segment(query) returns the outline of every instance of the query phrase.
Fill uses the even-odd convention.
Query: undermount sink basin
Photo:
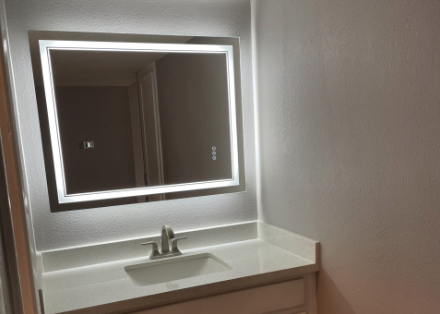
[[[213,255],[208,253],[204,254],[182,256],[151,261],[139,264],[127,266],[124,269],[133,282],[139,286],[143,286],[161,283],[188,278],[216,273],[230,270],[233,268]]]

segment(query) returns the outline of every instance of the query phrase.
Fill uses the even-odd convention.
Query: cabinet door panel
[[[131,314],[207,314],[205,313],[214,314],[260,314],[273,312],[278,310],[287,309],[305,304],[304,279],[295,280],[248,289],[184,302],[147,310],[137,312]]]

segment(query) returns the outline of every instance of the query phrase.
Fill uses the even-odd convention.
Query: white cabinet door
[[[289,281],[227,293],[179,303],[141,311],[132,314],[207,314],[261,314],[274,312],[299,306],[304,304],[306,299],[305,296],[304,279],[297,279]]]

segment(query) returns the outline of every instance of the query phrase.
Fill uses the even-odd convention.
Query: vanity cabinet
[[[176,235],[191,237],[191,243],[200,243],[201,239],[205,241],[218,241],[217,235],[233,235],[238,229],[240,237],[245,228],[257,227],[261,237],[227,243],[231,238],[224,238],[222,246],[212,242],[203,242],[204,246],[188,248],[182,256],[161,260],[151,261],[146,257],[144,251],[133,251],[141,243],[157,241],[157,237],[152,237],[70,250],[51,251],[41,255],[45,271],[42,277],[42,300],[46,314],[72,313],[77,314],[316,314],[316,275],[319,270],[319,243],[265,224],[252,222],[246,225],[232,226],[193,231]],[[139,252],[140,257],[133,256],[129,259],[114,260],[118,257]],[[107,253],[105,262],[97,263],[96,257],[100,258]]]
[[[130,314],[167,314],[171,313],[188,314],[223,314],[227,313],[234,314],[306,314],[307,306],[309,302],[306,290],[306,282],[305,278],[301,278],[283,282],[252,288],[221,294],[203,298],[178,303],[132,313]],[[315,314],[311,310],[309,314]]]

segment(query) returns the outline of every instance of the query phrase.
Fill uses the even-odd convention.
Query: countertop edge
[[[225,293],[251,288],[284,281],[295,279],[307,274],[319,271],[319,263],[313,263],[313,264],[261,274],[244,277],[193,287],[152,295],[110,303],[92,307],[56,313],[59,314],[127,314],[134,312],[171,304],[210,296]]]

